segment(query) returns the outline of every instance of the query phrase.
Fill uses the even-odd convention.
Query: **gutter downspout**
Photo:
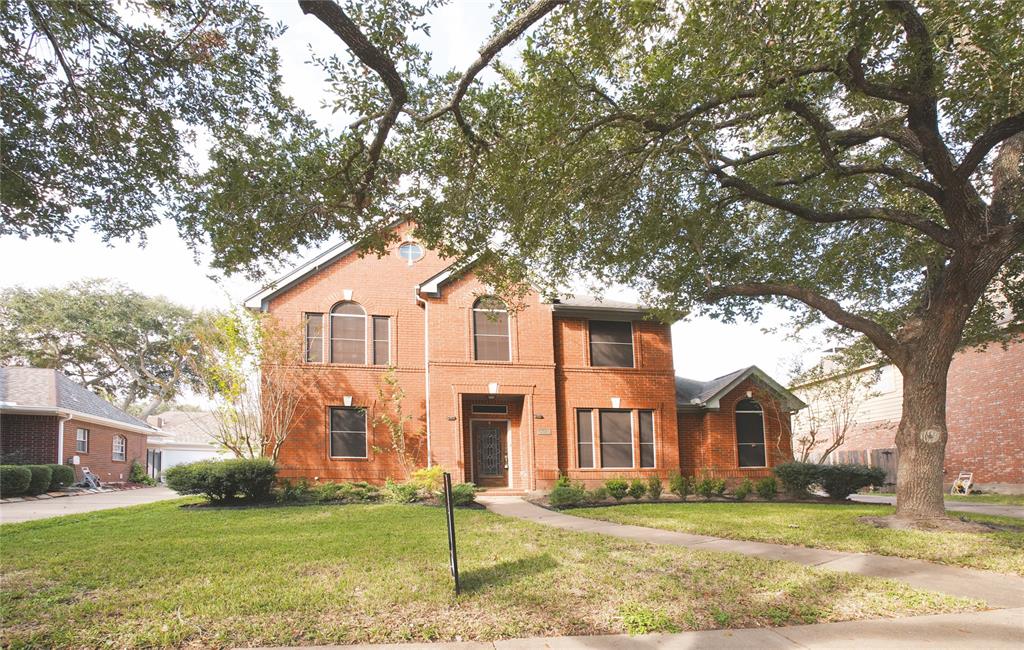
[[[414,286],[414,298],[416,302],[421,303],[424,307],[424,359],[425,381],[425,402],[427,466],[428,468],[432,466],[431,452],[431,429],[430,406],[430,381],[429,358],[429,303],[419,295],[420,285]]]
[[[60,420],[59,419],[57,449],[57,464],[64,465],[64,426],[65,422],[71,419],[72,415],[69,413]]]

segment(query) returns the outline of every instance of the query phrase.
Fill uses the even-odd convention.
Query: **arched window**
[[[478,360],[489,361],[511,361],[511,356],[508,312],[505,303],[498,298],[491,296],[480,297],[473,305],[473,314],[474,358]]]
[[[330,316],[331,356],[331,362],[336,363],[359,364],[365,364],[366,358],[366,312],[358,303],[350,302],[342,302],[332,308]]]
[[[739,467],[766,467],[765,436],[763,410],[761,406],[757,401],[748,398],[737,403],[735,421],[738,450]]]
[[[126,461],[126,452],[127,442],[125,437],[121,435],[116,435],[113,437],[112,460],[117,461]]]

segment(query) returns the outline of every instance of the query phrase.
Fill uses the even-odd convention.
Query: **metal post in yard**
[[[452,492],[451,479],[450,473],[445,472],[443,476],[446,514],[450,555],[450,569],[454,580],[455,594],[460,595],[460,584],[456,546],[455,527]]]

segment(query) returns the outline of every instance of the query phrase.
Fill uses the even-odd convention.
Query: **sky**
[[[260,287],[240,276],[226,277],[208,267],[208,257],[200,253],[198,259],[178,235],[174,224],[166,221],[146,231],[144,247],[138,241],[105,243],[89,230],[78,231],[73,242],[56,242],[41,238],[0,237],[0,287],[16,286],[35,287],[58,285],[85,278],[111,278],[143,293],[163,296],[194,308],[222,308],[238,303]],[[707,319],[694,319],[677,323],[672,328],[676,374],[695,379],[710,379],[753,364],[784,382],[794,359],[807,354],[807,344],[786,339],[784,332],[785,314],[770,309],[759,323],[724,324]],[[327,54],[342,44],[313,17],[303,16],[295,0],[268,2],[263,5],[268,16],[289,26],[278,42],[286,91],[315,116],[323,120],[338,119],[322,107],[322,74],[308,62],[311,42],[318,53]],[[464,68],[477,57],[477,48],[488,38],[492,7],[485,1],[456,0],[433,15],[429,44],[439,68]],[[775,334],[764,331],[770,328],[780,328]],[[606,297],[612,299],[620,296],[610,293]]]

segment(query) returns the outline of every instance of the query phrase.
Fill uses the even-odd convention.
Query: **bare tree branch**
[[[1019,113],[992,124],[974,143],[956,170],[956,175],[963,180],[967,180],[990,151],[1001,142],[1019,133],[1024,132],[1024,113]]]

